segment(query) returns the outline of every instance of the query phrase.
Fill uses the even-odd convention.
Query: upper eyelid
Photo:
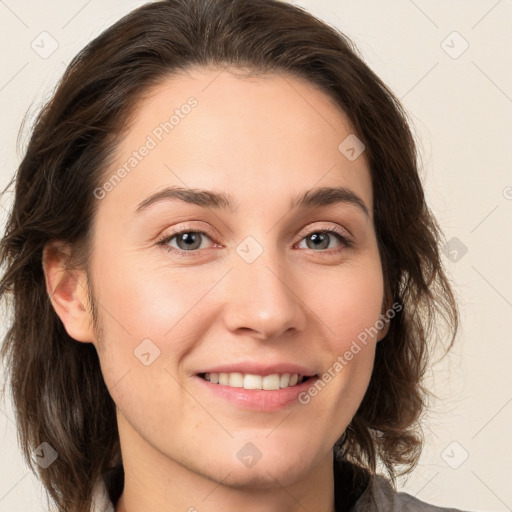
[[[306,233],[315,232],[315,230],[321,231],[323,229],[329,229],[333,227],[337,227],[337,228],[347,232],[347,235],[352,235],[349,229],[336,223],[332,222],[329,225],[328,221],[315,221],[324,224],[318,227],[310,227],[312,226],[301,228],[300,233]],[[174,235],[182,233],[187,231],[194,232],[199,232],[204,231],[207,235],[212,231],[217,234],[217,230],[201,226],[186,225],[186,221],[183,227],[175,229],[176,230],[171,229],[168,235]],[[193,222],[202,222],[200,221],[190,221]],[[217,236],[216,234],[211,236]]]
[[[345,227],[338,225],[335,226],[331,225],[325,225],[317,227],[305,227],[300,230],[300,237],[299,241],[302,241],[304,237],[317,232],[328,231],[335,227],[342,232],[341,236],[344,236],[348,242],[353,242],[354,238],[351,232]],[[163,235],[158,239],[161,241],[168,241],[181,234],[189,232],[199,232],[209,237],[212,242],[218,243],[214,239],[217,235],[211,234],[209,229],[195,226],[186,226],[185,226],[169,233]],[[340,235],[340,233],[330,231],[333,236]]]

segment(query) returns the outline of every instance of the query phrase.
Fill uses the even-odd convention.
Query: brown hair
[[[98,204],[94,194],[121,134],[127,129],[130,114],[148,88],[192,67],[230,67],[264,73],[286,72],[307,80],[333,99],[347,115],[358,138],[365,144],[374,193],[374,220],[385,282],[386,304],[401,304],[385,339],[377,344],[375,365],[367,393],[350,424],[335,446],[337,455],[374,472],[380,458],[395,485],[395,476],[407,473],[417,464],[423,441],[419,421],[430,394],[422,385],[439,319],[443,319],[452,334],[448,350],[455,340],[459,318],[455,299],[440,258],[441,230],[426,204],[418,172],[419,155],[403,107],[387,86],[368,68],[347,36],[298,7],[279,0],[169,0],[150,3],[131,12],[88,44],[70,63],[50,101],[43,107],[36,120],[24,156],[15,175],[15,198],[0,247],[0,262],[6,270],[0,282],[0,298],[12,297],[13,317],[0,352],[6,363],[23,452],[32,470],[31,452],[45,440],[58,452],[58,460],[45,469],[37,468],[41,480],[61,512],[89,510],[93,484],[121,457],[114,405],[103,379],[95,346],[72,340],[52,307],[45,285],[41,256],[48,241],[59,240],[78,250],[75,265],[87,266],[91,222]]]

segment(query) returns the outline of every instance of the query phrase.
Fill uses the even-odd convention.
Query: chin
[[[306,470],[304,467],[299,468],[292,464],[288,465],[269,461],[265,464],[260,460],[257,465],[251,468],[241,468],[237,467],[232,469],[230,474],[226,478],[222,480],[222,484],[234,488],[247,491],[253,490],[258,491],[269,490],[279,488],[290,485],[301,478]]]
[[[236,457],[225,461],[221,466],[217,465],[212,472],[213,479],[233,488],[248,490],[268,490],[289,485],[306,476],[308,472],[312,470],[315,463],[313,458],[296,450],[288,452],[288,456],[279,451],[268,451],[268,456],[262,455],[260,459],[251,466],[247,466]]]

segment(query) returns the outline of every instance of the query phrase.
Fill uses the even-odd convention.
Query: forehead
[[[104,177],[107,181],[118,170],[124,167],[123,178],[108,195],[109,202],[123,202],[137,206],[145,196],[165,186],[174,186],[231,191],[233,196],[248,205],[262,204],[262,200],[282,200],[283,190],[292,198],[309,188],[324,186],[347,186],[362,197],[370,211],[372,203],[371,179],[364,152],[357,159],[349,159],[342,150],[346,139],[355,136],[349,119],[330,97],[305,80],[289,74],[276,73],[253,76],[227,70],[201,68],[170,77],[148,90],[133,111],[129,127],[115,152],[115,160]]]

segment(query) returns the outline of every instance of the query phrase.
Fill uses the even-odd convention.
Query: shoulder
[[[90,512],[115,512],[115,505],[118,501],[124,486],[124,469],[122,463],[119,459],[116,464],[104,471],[101,477],[97,480],[92,493],[91,508]]]
[[[467,512],[454,508],[446,508],[427,503],[405,492],[396,492],[389,481],[384,477],[380,475],[375,475],[371,479],[367,488],[350,512],[451,512]]]
[[[107,488],[103,480],[98,480],[94,488],[92,497],[91,512],[115,512],[114,506],[109,495]]]

